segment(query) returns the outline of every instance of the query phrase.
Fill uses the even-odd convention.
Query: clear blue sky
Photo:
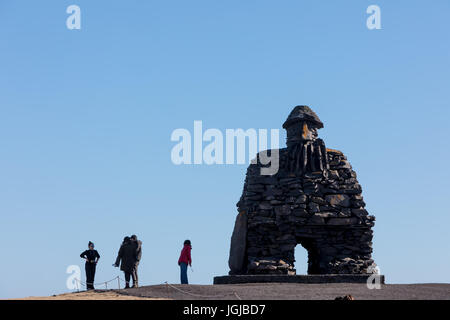
[[[389,283],[450,282],[449,225],[450,171],[448,167],[450,60],[449,0],[422,1],[210,1],[86,1],[0,1],[0,243],[2,255],[0,267],[0,298],[65,293],[66,267],[73,264],[84,265],[79,256],[91,239],[102,256],[96,280],[108,280],[119,273],[112,265],[123,235],[135,233],[143,240],[142,285],[179,281],[177,261],[184,238],[193,240],[194,273],[190,273],[191,283],[211,284],[213,276],[226,274],[230,238],[247,165],[174,166],[170,159],[172,130],[180,127],[192,130],[193,120],[202,120],[204,128],[279,128],[294,105],[310,105],[326,125],[319,133],[328,147],[343,150],[359,176],[368,210],[377,218],[374,234],[374,257]],[[371,3],[381,6],[382,31],[366,29],[366,9]],[[66,8],[75,3],[82,9],[82,30],[66,29]],[[301,257],[299,270],[307,262]]]

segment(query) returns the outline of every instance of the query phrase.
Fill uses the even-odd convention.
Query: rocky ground
[[[36,299],[51,300],[150,300],[160,299],[195,300],[222,300],[226,299],[233,300],[269,299],[267,300],[286,299],[313,300],[322,299],[327,300],[346,295],[351,295],[357,300],[365,300],[369,299],[380,300],[402,299],[406,300],[415,299],[441,299],[450,300],[450,284],[392,284],[382,285],[381,289],[368,289],[365,284],[347,284],[343,283],[329,284],[285,284],[273,283],[271,284],[249,284],[227,285],[159,285],[145,286],[137,289],[115,290],[71,293],[46,297],[30,297],[25,299],[32,300]]]

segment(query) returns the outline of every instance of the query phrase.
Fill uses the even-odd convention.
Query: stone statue
[[[361,195],[362,190],[356,178],[356,174],[342,152],[326,148],[324,141],[318,138],[318,130],[323,128],[323,124],[315,113],[307,106],[295,106],[282,127],[287,130],[287,148],[279,150],[279,171],[272,176],[261,175],[261,162],[253,163],[248,167],[242,195],[237,205],[239,213],[237,217],[232,237],[229,261],[230,275],[261,274],[295,275],[294,262],[294,249],[298,243],[308,251],[308,274],[370,274],[376,265],[371,258],[374,218],[364,209],[365,204]]]

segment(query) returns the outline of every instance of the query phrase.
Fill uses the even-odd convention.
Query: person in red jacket
[[[189,240],[185,240],[184,242],[184,246],[182,250],[178,261],[178,265],[180,266],[181,276],[181,284],[188,284],[187,269],[189,264],[190,267],[192,265],[191,252],[192,247],[191,245],[191,241]]]

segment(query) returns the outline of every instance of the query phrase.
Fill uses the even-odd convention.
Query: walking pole
[[[118,286],[118,290],[120,290],[120,280],[119,276],[117,276]]]

